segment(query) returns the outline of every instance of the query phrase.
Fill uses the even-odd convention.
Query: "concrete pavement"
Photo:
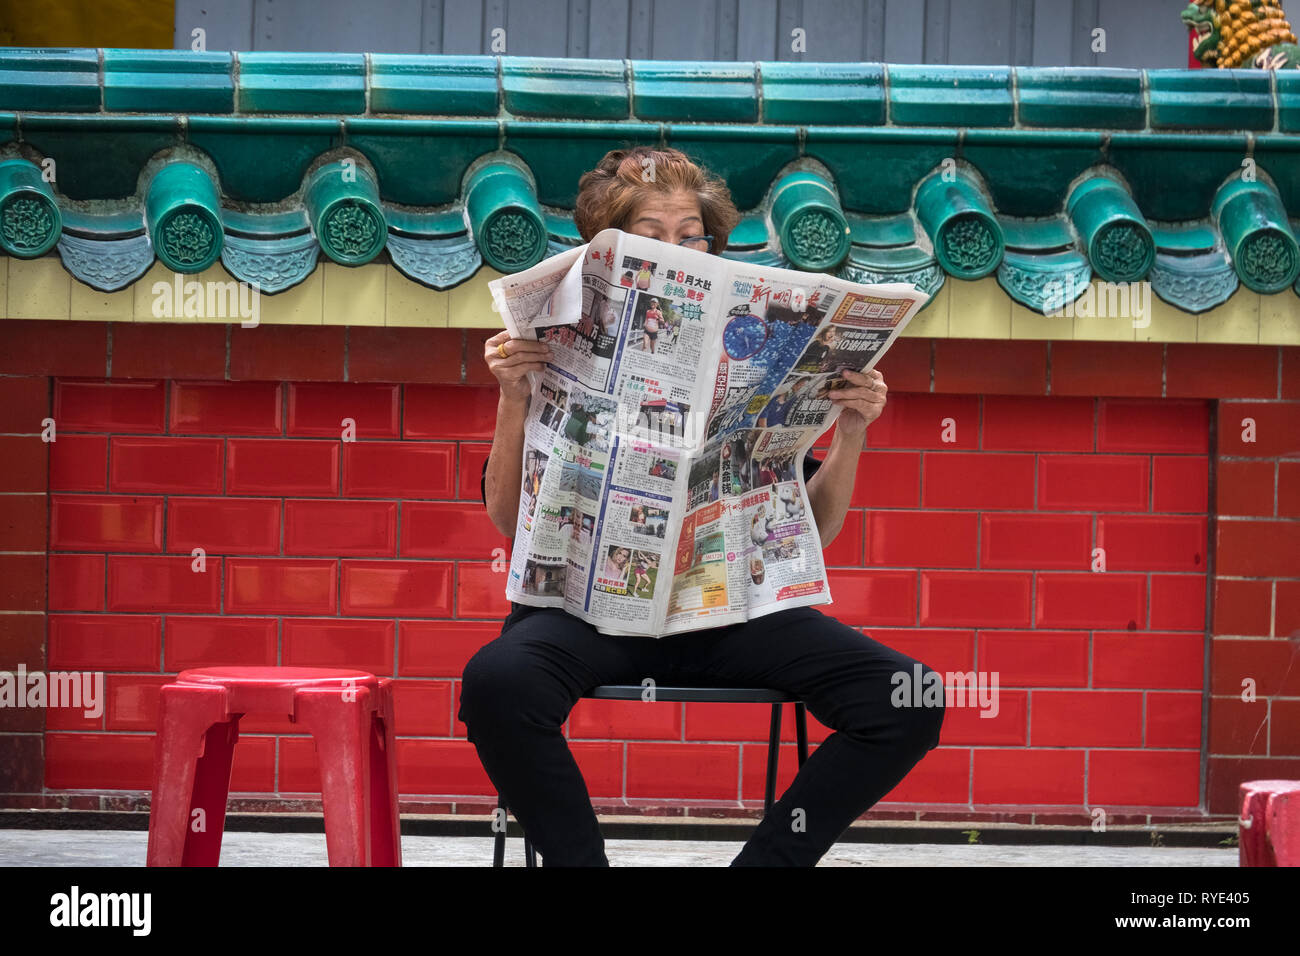
[[[1138,867],[1238,866],[1237,847],[1183,847],[903,843],[843,843],[836,844],[822,859],[821,866]],[[147,845],[146,831],[0,829],[0,866],[144,866]],[[324,866],[328,864],[323,833],[226,832],[223,839],[222,866]],[[741,842],[614,839],[606,839],[606,852],[612,866],[726,866],[740,850]],[[402,838],[403,865],[438,867],[490,866],[492,858],[492,840],[484,837],[407,835]],[[506,865],[523,866],[523,843],[516,837],[507,842]]]

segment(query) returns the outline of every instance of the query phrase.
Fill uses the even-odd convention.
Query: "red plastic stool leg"
[[[234,743],[238,735],[237,718],[228,722],[225,688],[171,684],[160,689],[159,728],[155,740],[155,761],[147,857],[147,866],[214,866],[218,864]]]
[[[1239,865],[1258,867],[1284,865],[1297,865],[1297,858],[1300,854],[1300,781],[1274,780],[1245,781],[1240,785],[1241,809],[1239,820]],[[1289,864],[1281,863],[1284,856],[1293,861]]]
[[[1241,807],[1239,818],[1239,866],[1245,867],[1276,866],[1266,838],[1266,812],[1269,790],[1260,788],[1260,784],[1267,784],[1271,781],[1242,782],[1240,789]]]
[[[392,679],[381,679],[379,683],[379,702],[371,721],[370,748],[371,866],[401,866],[400,833],[400,820],[398,808],[397,767],[394,734],[394,721]]]
[[[1300,867],[1300,782],[1292,781],[1290,789],[1272,794],[1268,801],[1267,816],[1267,837],[1272,849],[1277,867]]]
[[[234,748],[239,736],[239,715],[234,715],[230,721],[214,725],[204,737],[204,751],[196,766],[182,866],[215,866],[219,864],[231,775]]]
[[[329,866],[370,866],[370,773],[371,693],[367,687],[356,687],[343,691],[337,688],[302,688],[295,695],[295,716],[310,732],[314,740],[319,763]]]

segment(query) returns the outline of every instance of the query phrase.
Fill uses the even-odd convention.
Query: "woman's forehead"
[[[657,219],[667,224],[692,218],[699,219],[701,215],[700,203],[692,194],[681,192],[671,194],[647,193],[638,203],[632,217],[633,223],[640,219]]]

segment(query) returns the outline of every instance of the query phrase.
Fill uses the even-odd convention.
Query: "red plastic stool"
[[[326,668],[256,667],[216,667],[181,671],[176,681],[161,688],[147,857],[147,866],[216,866],[219,860],[234,746],[238,738],[239,717],[251,712],[281,712],[312,733],[319,760],[328,857],[331,866],[401,866],[391,681],[362,671]]]
[[[1300,780],[1257,780],[1242,783],[1240,789],[1242,807],[1239,822],[1239,866],[1300,866]]]

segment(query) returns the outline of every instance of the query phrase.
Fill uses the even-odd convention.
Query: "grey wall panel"
[[[1132,68],[1186,67],[1187,33],[1178,16],[1186,4],[1172,3],[1134,3],[1130,0],[1098,0],[1098,25],[1106,30],[1106,52],[1097,54],[1097,66]]]
[[[247,51],[253,49],[253,0],[231,0],[227,3],[215,4],[207,0],[175,0],[174,25],[174,49],[192,49],[193,29],[200,28],[204,29],[206,49],[212,51]]]
[[[503,26],[506,31],[506,53],[510,55],[560,57],[582,55],[569,50],[570,7],[568,0],[510,0],[502,5]],[[490,38],[492,28],[499,24],[487,24]]]
[[[1097,55],[1091,49],[1093,42],[1093,30],[1099,26],[1098,0],[1074,0],[1071,18],[1071,65],[1086,66],[1097,66]]]
[[[916,0],[887,0],[885,10],[885,40],[882,60],[885,62],[915,64],[924,62],[925,36],[925,4]]]
[[[806,54],[793,56],[794,60],[831,62],[854,61],[864,58],[868,6],[859,0],[803,0],[803,14],[801,26],[806,32]],[[786,44],[790,46],[790,39],[787,33]]]
[[[708,61],[717,59],[717,4],[708,0],[653,0],[650,24],[651,38],[651,58],[673,60]]]
[[[737,61],[736,53],[738,34],[739,0],[717,0],[716,40],[715,59],[725,61]]]
[[[485,4],[476,0],[442,0],[441,49],[437,52],[448,54],[480,54],[490,50],[490,40],[484,27]]]
[[[508,35],[499,32],[505,30],[509,5],[508,0],[482,0],[481,9],[482,37],[479,50],[474,52],[493,52],[510,54]],[[468,8],[473,6],[472,0],[457,0],[455,7],[463,3]],[[527,32],[526,24],[520,23],[521,32]],[[521,47],[520,55],[525,55]]]
[[[962,0],[951,5],[945,31],[949,41],[948,54],[941,60],[930,59],[930,62],[948,62],[957,60],[971,64],[1011,64],[1013,60],[1012,26],[1013,0]]]
[[[947,37],[947,52],[942,62],[984,65],[1031,65],[1033,53],[1035,6],[1032,0],[962,0],[949,5],[946,24],[941,28]]]
[[[741,0],[738,5],[737,18],[736,59],[741,60],[755,61],[776,59],[777,0]]]
[[[1186,62],[1186,33],[1178,19],[1182,0],[364,0],[176,0],[174,45],[188,49],[193,27],[206,29],[208,49],[492,54],[493,28],[504,28],[507,54],[604,58],[707,60],[853,61],[1047,66],[1182,67]],[[1096,54],[1092,49],[1094,28],[1106,30],[1106,51]],[[803,29],[807,51],[793,51],[791,30]]]
[[[1057,66],[1071,63],[1074,0],[1036,0],[1033,6],[1031,66]]]
[[[865,5],[862,59],[869,62],[884,62],[886,11],[886,0],[869,0]]]
[[[443,0],[424,0],[422,13],[421,32],[421,53],[442,53],[442,24],[444,13],[444,7]]]
[[[951,21],[951,0],[924,0],[923,43],[923,63],[949,63],[949,25]],[[959,48],[958,53],[963,56],[969,55]],[[957,37],[959,45],[963,38]],[[965,0],[958,0],[959,4]]]
[[[781,61],[798,61],[803,55],[796,55],[792,48],[793,30],[804,26],[803,0],[778,0],[774,50],[774,59]]]
[[[629,0],[629,10],[625,57],[631,59],[648,59],[652,57],[652,22],[653,0]]]
[[[294,50],[312,52],[335,51],[421,53],[422,0],[386,0],[382,3],[323,3],[318,0],[254,0],[254,42],[256,50]]]
[[[589,56],[589,40],[590,8],[588,0],[569,0],[566,19],[567,43],[567,55],[571,57],[585,58]]]
[[[1011,46],[1012,56],[1008,65],[1023,66],[1031,65],[1033,61],[1033,46],[1035,11],[1035,0],[1013,0],[1011,15]]]
[[[629,31],[629,6],[625,3],[610,3],[603,0],[588,0],[585,29],[587,36],[587,58],[620,59],[627,56],[627,43]],[[593,16],[591,12],[593,4],[599,9],[599,16]]]

